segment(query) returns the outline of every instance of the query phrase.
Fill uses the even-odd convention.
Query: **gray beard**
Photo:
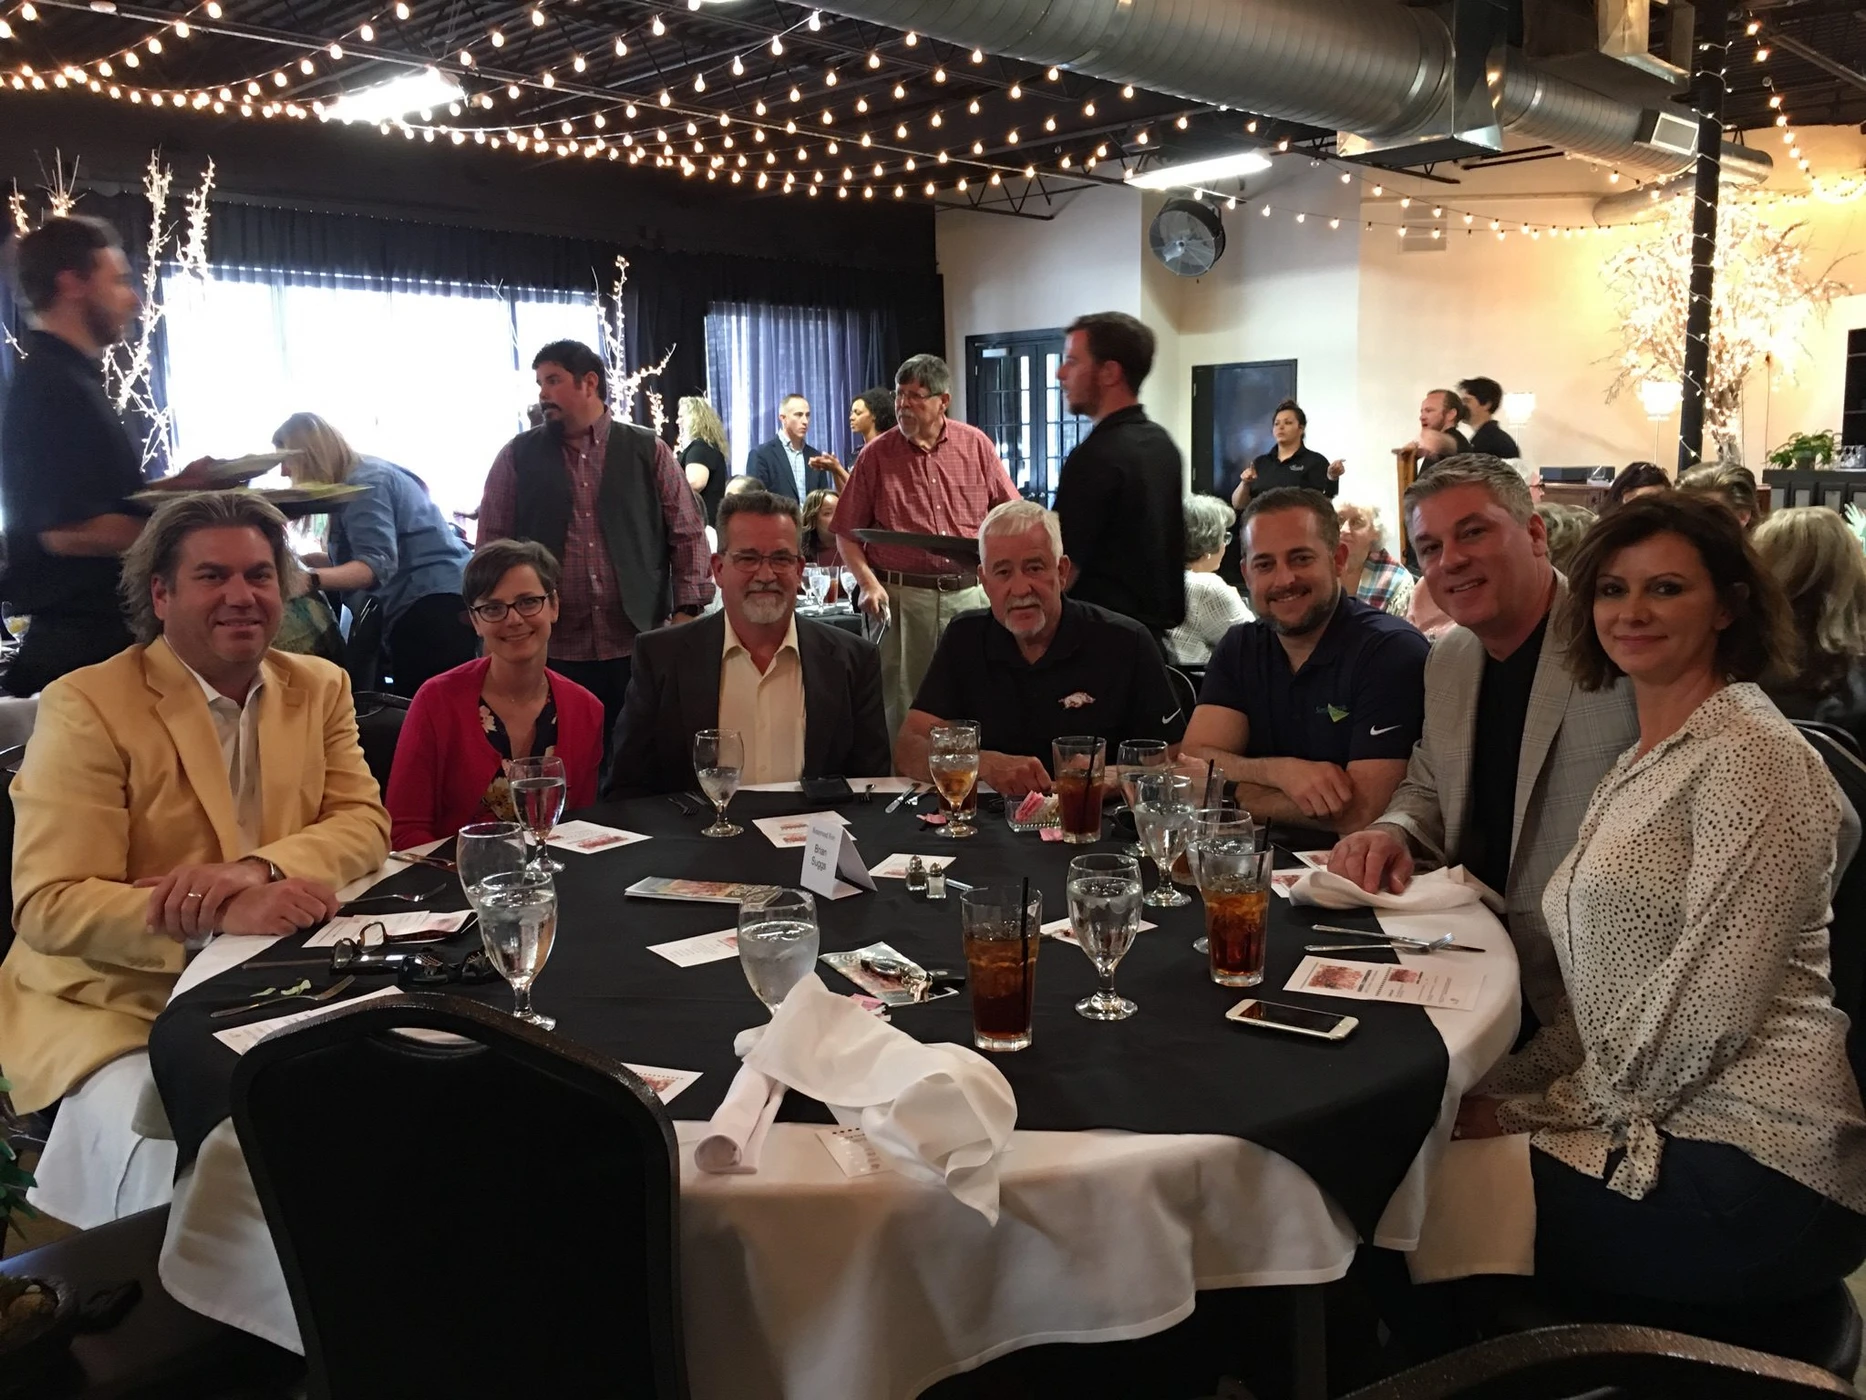
[[[749,621],[759,625],[769,625],[784,619],[789,600],[777,594],[765,593],[748,593],[742,601],[742,610]]]

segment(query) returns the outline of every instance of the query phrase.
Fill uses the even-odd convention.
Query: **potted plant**
[[[1831,429],[1815,433],[1796,433],[1768,455],[1768,461],[1781,468],[1794,467],[1805,470],[1817,466],[1831,466],[1837,451],[1836,433]]]
[[[59,1280],[0,1275],[0,1395],[24,1394],[61,1360],[75,1324],[75,1296],[70,1286]],[[37,1213],[26,1200],[26,1190],[35,1184],[32,1175],[21,1166],[14,1142],[24,1140],[7,1096],[11,1086],[0,1077],[0,1244],[9,1231],[19,1232],[15,1217],[36,1218]]]

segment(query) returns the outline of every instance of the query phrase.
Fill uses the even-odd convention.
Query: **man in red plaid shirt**
[[[502,538],[534,539],[551,550],[563,565],[559,617],[550,642],[550,663],[555,670],[598,695],[605,708],[605,753],[626,692],[636,634],[699,615],[713,596],[704,517],[669,446],[648,429],[612,417],[604,398],[608,381],[600,357],[581,342],[563,341],[544,346],[533,361],[545,423],[519,435],[501,449],[488,475],[479,512],[479,544]]]
[[[891,739],[898,732],[948,621],[958,613],[989,606],[974,567],[922,549],[882,544],[866,546],[852,536],[858,528],[959,537],[975,542],[985,516],[995,506],[1019,496],[990,438],[976,427],[947,418],[952,374],[942,358],[922,354],[907,360],[896,373],[896,426],[871,440],[856,459],[833,520],[842,556],[859,583],[862,609],[877,618],[887,614],[890,624],[880,640],[884,700]]]

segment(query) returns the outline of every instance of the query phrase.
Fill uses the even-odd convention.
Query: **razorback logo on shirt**
[[[1095,703],[1094,697],[1086,692],[1078,691],[1060,699],[1059,703],[1063,708],[1078,709]]]

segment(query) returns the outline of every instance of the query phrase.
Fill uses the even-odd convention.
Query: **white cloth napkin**
[[[785,1085],[748,1066],[742,1065],[709,1125],[709,1133],[696,1144],[695,1161],[700,1170],[721,1174],[749,1174],[757,1171],[765,1139],[786,1091]]]
[[[1335,909],[1370,907],[1397,912],[1431,912],[1482,902],[1499,911],[1503,905],[1497,895],[1460,865],[1416,875],[1402,894],[1383,892],[1370,894],[1350,880],[1321,869],[1307,869],[1289,886],[1292,903]]]
[[[792,988],[769,1024],[740,1034],[735,1046],[748,1068],[826,1103],[844,1126],[859,1126],[868,1140],[904,1177],[945,1186],[957,1199],[995,1224],[999,1213],[998,1156],[1010,1138],[1017,1117],[1014,1096],[1002,1073],[975,1050],[947,1043],[924,1044],[880,1021],[848,998],[834,994],[812,973]]]

